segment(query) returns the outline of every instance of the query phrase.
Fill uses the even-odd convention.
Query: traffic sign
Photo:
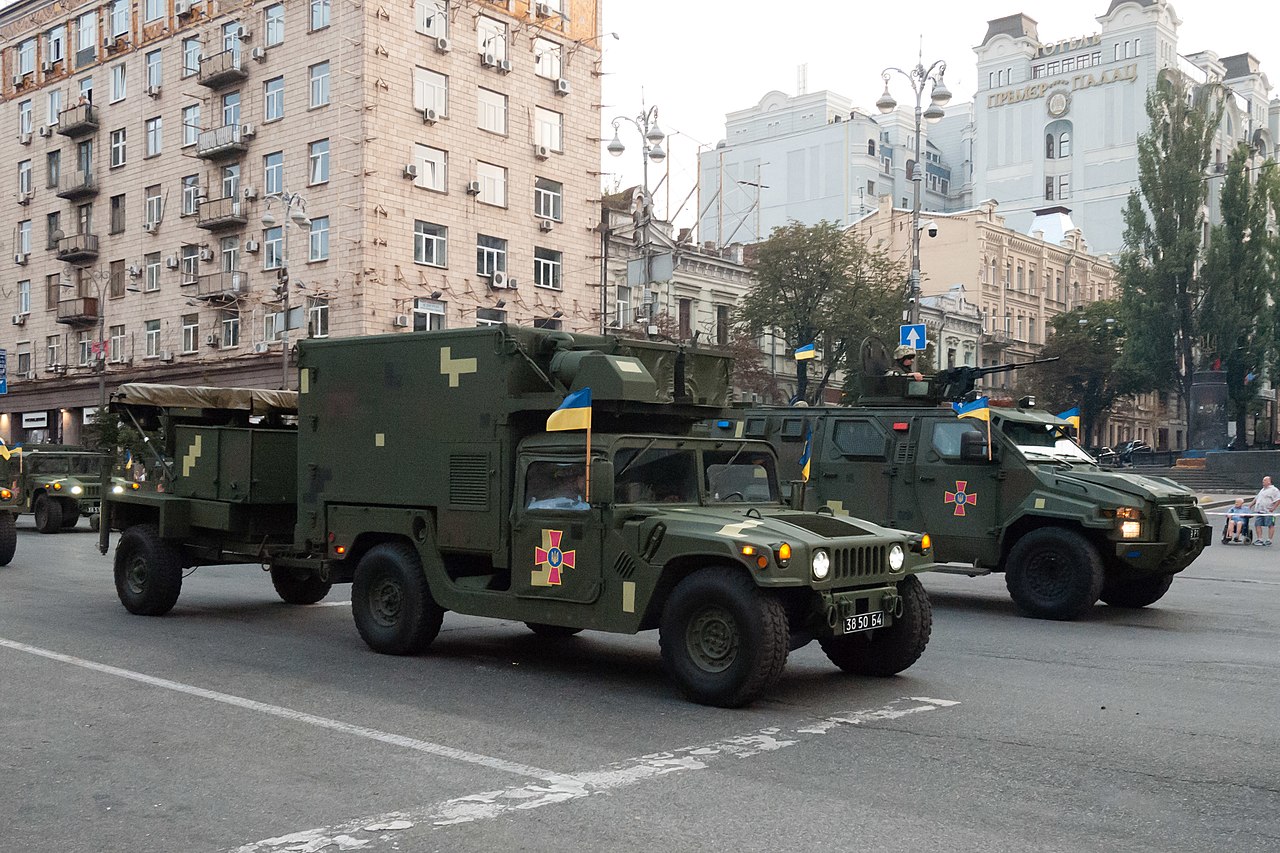
[[[909,346],[918,351],[925,349],[926,345],[926,328],[925,324],[905,324],[900,326],[900,346]]]
[[[7,394],[7,350],[0,348],[0,394]]]

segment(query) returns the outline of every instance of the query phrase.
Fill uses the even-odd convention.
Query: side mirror
[[[608,460],[596,460],[592,462],[590,483],[592,505],[611,506],[615,501],[615,479],[613,462]]]
[[[987,461],[989,450],[986,437],[983,433],[975,431],[966,431],[961,434],[960,451],[960,457],[962,461]]]

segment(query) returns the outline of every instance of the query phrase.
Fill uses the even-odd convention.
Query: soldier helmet
[[[894,361],[900,361],[909,357],[915,357],[917,353],[913,347],[906,345],[899,345],[894,352]]]

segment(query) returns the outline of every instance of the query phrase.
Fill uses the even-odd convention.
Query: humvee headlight
[[[113,494],[120,494],[124,493],[125,489],[122,485],[116,484],[118,485],[113,486],[112,491]]]
[[[905,552],[900,544],[894,544],[891,548],[889,552],[888,560],[891,571],[897,572],[901,570],[905,562]]]
[[[70,490],[72,495],[78,495],[82,494],[83,490],[81,486],[77,485],[70,488]]]
[[[1123,520],[1136,521],[1140,520],[1142,516],[1141,510],[1133,507],[1121,507],[1116,509],[1115,514],[1116,518]]]
[[[819,550],[814,553],[812,560],[812,573],[814,578],[820,581],[826,579],[830,570],[830,559],[828,553],[823,550]]]
[[[1120,531],[1123,539],[1134,539],[1139,538],[1141,531],[1141,524],[1137,521],[1123,521],[1120,526]]]

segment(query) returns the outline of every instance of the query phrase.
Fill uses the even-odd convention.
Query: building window
[[[264,341],[270,342],[279,341],[281,338],[281,329],[282,325],[281,320],[281,312],[276,312],[272,313],[268,313],[264,316],[263,335]]]
[[[196,145],[201,129],[200,125],[201,117],[201,108],[199,104],[185,106],[182,111],[182,147]]]
[[[229,312],[223,315],[221,321],[221,326],[222,348],[233,348],[239,346],[240,338],[240,318],[238,314]]]
[[[562,289],[562,279],[563,257],[562,252],[535,246],[534,255],[534,282],[535,286],[558,290]]]
[[[309,234],[309,261],[320,261],[327,260],[329,256],[329,217],[316,217],[311,219]]]
[[[433,111],[440,117],[445,117],[448,113],[448,77],[444,75],[424,68],[416,67],[413,73],[413,103],[414,109],[421,113],[429,109]]]
[[[688,339],[692,337],[692,299],[688,298],[678,298],[678,334],[681,339]]]
[[[127,68],[125,63],[121,62],[113,66],[111,70],[110,97],[110,101],[114,103],[125,99],[127,94]]]
[[[311,143],[309,147],[309,184],[313,185],[328,182],[329,178],[329,140],[325,139]]]
[[[123,233],[126,229],[125,198],[125,194],[118,194],[111,197],[109,201],[109,228],[111,234],[118,234]]]
[[[264,229],[263,250],[264,261],[263,270],[269,270],[281,268],[283,261],[283,225]]]
[[[482,203],[502,207],[506,207],[506,188],[507,170],[503,167],[480,161],[477,164],[477,176],[479,180],[480,190],[477,200]]]
[[[1071,132],[1069,130],[1058,133],[1058,154],[1059,158],[1069,157],[1071,152]]]
[[[60,211],[54,211],[46,215],[47,239],[46,248],[52,250],[57,248],[58,239],[57,235],[61,233],[60,216]]]
[[[192,244],[184,244],[181,248],[180,266],[181,284],[185,286],[196,284],[199,276],[199,246]]]
[[[563,152],[563,114],[540,107],[535,107],[535,136],[538,144],[546,146],[552,151]]]
[[[145,0],[144,7],[144,23],[150,23],[158,20],[165,14],[166,6],[165,0]]]
[[[729,321],[730,315],[730,308],[726,305],[716,305],[715,310],[716,321],[715,332],[716,344],[720,346],[727,346],[729,342],[730,325]]]
[[[505,24],[497,20],[482,15],[477,18],[476,25],[478,48],[479,53],[483,55],[491,55],[497,60],[503,60],[507,58],[507,29]]]
[[[284,117],[284,84],[283,77],[278,77],[264,82],[264,99],[263,118],[264,122],[276,121]]]
[[[1045,180],[1045,200],[1053,200],[1054,196],[1055,182],[1053,177],[1047,177]]]
[[[83,67],[95,61],[98,41],[97,11],[90,11],[77,17],[77,43],[76,62],[77,67]]]
[[[34,73],[35,67],[36,45],[36,39],[30,38],[20,42],[18,49],[18,73],[23,76]]]
[[[182,76],[186,77],[198,74],[202,50],[200,38],[187,38],[182,40],[182,53],[183,59]]]
[[[153,157],[159,155],[162,151],[162,117],[158,116],[147,120],[145,124],[146,130],[146,157]]]
[[[17,240],[16,239],[18,253],[29,255],[31,252],[31,239],[32,225],[31,220],[24,220],[19,223],[18,227]]]
[[[415,220],[414,233],[414,259],[415,263],[439,267],[447,267],[447,227],[419,220]]]
[[[327,61],[310,66],[309,70],[310,90],[310,108],[314,108],[328,105],[330,101],[330,65]]]
[[[330,0],[310,0],[310,30],[315,31],[329,26],[331,14]]]
[[[536,216],[555,221],[562,221],[563,185],[559,182],[540,177],[535,180],[535,198],[534,211]]]
[[[182,353],[187,354],[198,352],[199,334],[199,318],[197,313],[181,315],[182,329]]]
[[[188,216],[195,215],[198,211],[200,192],[199,175],[190,175],[182,177],[182,216]]]
[[[494,133],[505,135],[507,131],[507,98],[504,94],[480,87],[477,91],[477,105],[478,125],[481,129]]]
[[[233,199],[239,195],[240,164],[232,164],[223,167],[221,176],[222,190],[222,198]]]
[[[46,32],[46,59],[51,63],[57,63],[65,59],[66,25],[59,25]]]
[[[55,126],[59,124],[59,115],[61,110],[62,100],[62,90],[54,88],[48,91],[46,101],[46,110],[47,124],[51,126]]]
[[[17,343],[17,370],[20,377],[25,377],[31,375],[33,370],[31,345],[31,341]]]
[[[51,335],[46,337],[46,365],[50,367],[58,366],[62,364],[62,337],[59,335]]]
[[[446,328],[446,311],[445,304],[436,300],[424,298],[415,298],[413,306],[413,328],[414,332],[421,331],[437,330]]]
[[[154,227],[162,220],[163,210],[163,198],[160,185],[147,186],[145,193],[146,200],[145,217],[145,224]]]
[[[84,330],[77,333],[78,366],[89,366],[91,360],[93,340],[93,332]]]
[[[1058,193],[1057,198],[1060,200],[1067,200],[1070,196],[1070,177],[1066,175],[1058,176],[1057,185]]]
[[[327,299],[311,297],[307,299],[308,322],[308,332],[311,337],[325,338],[329,336],[329,303]]]
[[[477,274],[483,277],[489,277],[495,272],[506,272],[507,266],[507,240],[480,234],[477,237]]]
[[[447,153],[443,150],[415,143],[414,150],[414,161],[417,168],[418,174],[414,181],[416,186],[438,191],[445,191],[447,186]]]
[[[534,39],[535,72],[537,76],[554,80],[562,77],[562,46],[552,41],[540,37]]]
[[[110,132],[110,168],[117,168],[126,164],[126,129],[122,128]]]
[[[281,44],[284,40],[284,8],[283,3],[277,3],[268,7],[264,11],[264,20],[266,34],[264,44],[269,47]]]
[[[33,173],[31,159],[21,161],[18,165],[18,191],[23,194],[32,192],[33,179],[32,179]]]
[[[123,297],[126,291],[126,286],[125,281],[127,273],[126,268],[126,262],[122,259],[110,261],[109,268],[109,294],[111,298],[119,298]]]
[[[269,194],[283,192],[283,152],[277,151],[264,156],[263,160],[264,166],[264,192]]]
[[[240,243],[238,236],[233,235],[224,238],[220,241],[221,263],[221,269],[225,272],[229,272],[238,270],[238,263]]]
[[[241,101],[239,92],[226,93],[222,98],[222,123],[224,126],[231,125],[236,125],[240,123],[240,107]]]
[[[493,308],[478,308],[476,312],[476,325],[479,327],[500,325],[506,322],[506,311],[501,309]]]
[[[32,101],[28,99],[19,103],[19,133],[22,135],[30,135],[33,131],[33,110]]]
[[[416,32],[433,37],[440,38],[448,36],[448,17],[447,0],[415,0],[415,28]]]
[[[31,284],[30,280],[22,280],[17,283],[17,313],[25,315],[31,313]]]
[[[149,292],[157,292],[160,288],[161,262],[161,254],[157,252],[145,254],[144,261],[144,291]]]
[[[630,314],[631,310],[632,294],[632,288],[628,285],[620,284],[615,287],[615,304],[616,316],[613,326],[620,328],[631,320]]]
[[[147,87],[155,91],[159,90],[163,81],[162,76],[162,66],[161,62],[162,56],[160,49],[145,54],[145,63]]]

